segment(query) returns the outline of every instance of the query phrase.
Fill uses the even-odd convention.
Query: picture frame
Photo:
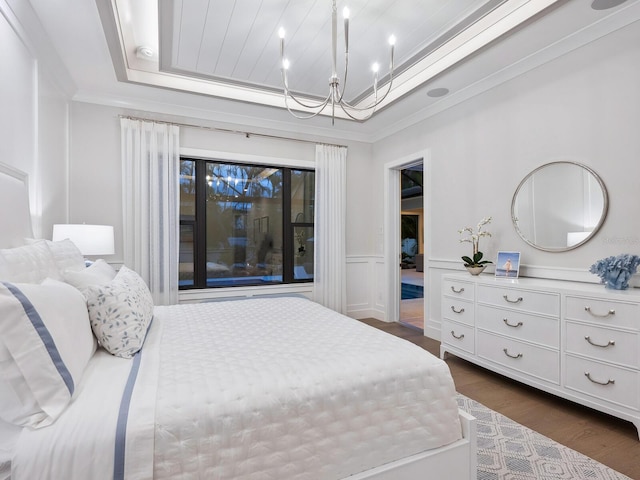
[[[495,274],[495,278],[518,278],[520,265],[520,252],[508,251],[499,251],[497,255]]]
[[[262,239],[264,235],[269,233],[269,216],[264,216],[259,218],[255,218],[253,221],[253,232],[254,242],[258,243]]]
[[[256,244],[260,241],[261,237],[260,232],[261,234],[260,223],[260,219],[256,217],[253,221],[253,237],[254,241]]]
[[[260,232],[263,233],[269,233],[269,216],[265,216],[260,218]]]

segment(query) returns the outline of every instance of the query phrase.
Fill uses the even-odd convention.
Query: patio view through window
[[[180,225],[179,284],[181,289],[276,284],[312,281],[314,252],[314,198],[315,192],[314,171],[273,166],[240,164],[217,160],[192,159],[182,157],[180,167]]]

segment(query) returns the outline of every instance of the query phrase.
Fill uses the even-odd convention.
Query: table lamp
[[[87,256],[110,255],[115,254],[114,241],[114,233],[113,226],[101,225],[73,224],[54,224],[53,229],[52,241],[57,241],[69,239],[76,245],[83,255]]]

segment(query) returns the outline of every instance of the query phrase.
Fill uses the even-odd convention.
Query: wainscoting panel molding
[[[347,294],[347,315],[355,319],[370,318],[375,318],[379,320],[384,320],[384,277],[383,268],[385,259],[381,256],[348,256],[346,262]]]
[[[370,318],[386,321],[385,314],[386,291],[384,256],[380,255],[355,255],[347,257],[346,263],[347,289],[347,314],[351,317],[359,319]],[[464,268],[460,260],[434,259],[425,259],[425,273],[428,277],[429,291],[425,291],[426,313],[424,334],[439,341],[441,333],[441,275],[458,271],[464,272]],[[538,278],[575,281],[589,283],[599,283],[598,277],[588,272],[588,265],[583,269],[576,269],[541,266],[535,266],[523,264],[520,271],[520,276]],[[632,280],[631,285],[636,286],[640,285],[640,275],[636,274]],[[484,271],[489,275],[494,274],[493,265]]]

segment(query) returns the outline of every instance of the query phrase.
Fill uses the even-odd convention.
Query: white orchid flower
[[[492,236],[490,232],[482,229],[483,227],[491,222],[492,218],[491,216],[485,217],[478,223],[475,232],[472,227],[464,227],[458,231],[458,233],[465,236],[459,240],[461,243],[466,242],[472,243],[473,247],[473,259],[470,257],[462,257],[465,261],[465,265],[474,265],[481,260],[482,254],[479,250],[479,239],[482,237],[490,237]],[[485,260],[485,261],[480,262],[485,264],[490,262]]]

